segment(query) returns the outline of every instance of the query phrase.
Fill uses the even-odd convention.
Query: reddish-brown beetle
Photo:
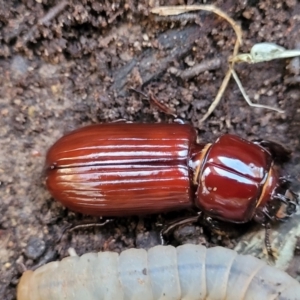
[[[288,189],[288,181],[279,176],[274,164],[275,153],[285,152],[279,145],[267,142],[252,143],[233,135],[225,134],[212,144],[201,145],[196,143],[196,130],[188,124],[147,124],[113,123],[88,126],[74,131],[62,137],[49,149],[46,160],[46,184],[53,197],[72,210],[91,215],[108,216],[117,216],[149,214],[196,207],[208,216],[220,220],[235,223],[245,223],[252,219],[264,224],[272,220],[282,219],[291,215],[296,210],[297,196]]]

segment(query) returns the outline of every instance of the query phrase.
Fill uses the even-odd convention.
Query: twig
[[[240,26],[230,17],[226,13],[212,5],[189,5],[185,6],[172,6],[158,7],[151,10],[152,13],[158,14],[162,16],[175,15],[185,13],[191,11],[202,10],[212,12],[218,15],[226,20],[233,28],[237,36],[237,40],[236,40],[232,57],[236,57],[238,53],[239,47],[242,43],[242,30]],[[235,61],[233,59],[229,64],[229,69],[226,74],[216,97],[206,113],[199,122],[200,123],[207,119],[207,118],[213,111],[219,103],[221,99],[231,77],[231,75],[234,65]]]
[[[24,44],[28,42],[32,37],[34,33],[40,25],[44,25],[49,22],[62,12],[64,8],[68,5],[68,1],[64,0],[63,0],[55,6],[48,11],[43,17],[38,20],[37,24],[32,27],[27,34],[23,36],[22,40]]]
[[[242,31],[239,25],[230,17],[224,12],[213,5],[188,5],[184,6],[170,6],[156,7],[151,10],[152,13],[157,14],[161,16],[177,15],[191,11],[195,11],[200,10],[212,12],[218,15],[223,18],[228,22],[230,23],[234,30],[237,36],[237,38],[240,44],[242,44]]]
[[[174,67],[169,68],[168,71],[176,76],[177,76],[185,80],[189,79],[198,75],[206,71],[218,69],[221,65],[221,59],[217,59],[219,58],[215,59],[207,60],[188,69],[183,71],[178,69]]]
[[[210,106],[208,110],[205,115],[201,118],[198,125],[199,125],[208,118],[208,117],[214,110],[219,103],[223,95],[226,88],[231,77],[232,71],[234,67],[234,61],[232,61],[229,66],[229,69],[226,74],[220,87],[216,97]],[[238,39],[235,44],[233,55],[233,57],[237,55],[239,47],[240,43],[239,45]]]
[[[244,98],[248,104],[249,106],[254,107],[260,108],[264,108],[272,110],[274,110],[280,113],[284,113],[284,110],[283,110],[269,106],[261,104],[257,104],[252,102],[249,97],[246,93],[238,76],[234,69],[232,69],[232,73],[231,73],[237,84]]]

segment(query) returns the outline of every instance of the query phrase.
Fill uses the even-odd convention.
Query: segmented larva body
[[[200,245],[184,245],[176,248],[172,246],[156,246],[147,251],[142,249],[129,249],[119,254],[111,252],[89,253],[79,257],[68,257],[59,262],[52,262],[34,271],[26,271],[23,275],[18,286],[17,299],[22,300],[122,300],[180,300],[223,299],[234,300],[248,299],[256,300],[279,299],[300,300],[300,284],[283,271],[269,266],[262,261],[251,256],[238,255],[235,251],[219,247],[207,249]]]

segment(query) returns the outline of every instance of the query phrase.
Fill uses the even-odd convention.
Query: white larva
[[[156,246],[147,251],[142,249],[129,249],[119,254],[111,252],[89,253],[79,257],[68,257],[59,262],[52,262],[34,271],[26,271],[23,275],[18,286],[17,300],[138,300],[199,300],[204,299],[215,300],[265,300],[269,299],[300,300],[300,283],[284,272],[268,265],[262,261],[251,256],[238,255],[235,251],[219,247],[207,249],[200,245],[191,245],[187,244],[176,248],[172,246]]]

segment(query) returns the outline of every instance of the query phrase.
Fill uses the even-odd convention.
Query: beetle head
[[[276,178],[278,180],[275,180],[276,185],[266,182],[265,187],[264,195],[266,198],[268,194],[269,196],[267,201],[262,201],[256,210],[255,214],[253,218],[256,222],[263,224],[267,224],[271,221],[285,221],[295,213],[297,209],[297,206],[299,203],[298,195],[290,189],[290,182],[287,178],[283,177]],[[274,176],[270,176],[269,179],[274,181]]]

